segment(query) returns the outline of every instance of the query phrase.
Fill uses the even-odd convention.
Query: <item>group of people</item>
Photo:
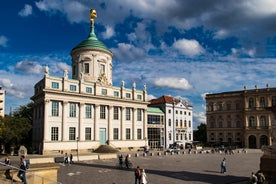
[[[125,158],[125,165],[127,169],[130,168],[130,164],[129,155],[127,154]],[[119,167],[122,168],[124,163],[123,160],[123,156],[121,153],[119,156]]]
[[[65,153],[64,158],[64,163],[66,164],[70,163],[68,164],[73,164],[73,155],[72,154],[68,155],[69,154]],[[70,162],[69,160],[70,158]]]
[[[19,167],[18,171],[17,176],[24,184],[27,184],[26,174],[27,168],[28,170],[28,165],[25,159],[25,157],[26,156],[22,155],[20,157]],[[8,168],[7,170],[6,168],[5,175],[7,179],[12,179],[11,175],[10,174],[10,168]],[[11,165],[10,157],[8,155],[5,159],[4,163],[8,166]]]
[[[140,169],[140,168],[138,165],[137,167],[134,174],[135,176],[135,184],[146,184],[148,183],[147,179],[148,180],[146,173],[145,174],[145,169]]]
[[[253,171],[251,174],[251,178],[250,176],[249,183],[252,184],[264,184],[265,180],[265,178],[264,174],[260,171],[259,171],[255,174]]]

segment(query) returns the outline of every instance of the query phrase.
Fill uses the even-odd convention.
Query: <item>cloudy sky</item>
[[[244,85],[249,89],[253,89],[255,85],[262,89],[268,84],[272,87],[276,87],[276,0],[230,0],[226,1],[218,0],[141,0],[137,1],[129,0],[106,1],[102,0],[39,0],[35,1],[21,0],[11,0],[0,3],[0,85],[6,92],[6,112],[28,103],[33,93],[33,85],[43,78],[43,72],[45,64],[49,66],[51,75],[61,77],[64,69],[71,70],[70,50],[87,37],[90,30],[89,11],[92,7],[97,10],[98,17],[95,21],[95,32],[98,38],[114,53],[113,64],[113,84],[119,86],[123,79],[129,88],[135,80],[138,89],[142,89],[143,84],[147,84],[149,98],[157,98],[163,95],[169,95],[187,100],[194,106],[194,129],[201,123],[205,123],[205,94],[229,91],[242,90]]]

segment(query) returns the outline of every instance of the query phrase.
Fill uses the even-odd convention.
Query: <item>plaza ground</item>
[[[195,154],[165,155],[157,156],[156,154],[153,156],[143,156],[135,157],[132,152],[130,160],[133,164],[133,169],[120,169],[116,167],[118,161],[115,159],[101,160],[95,160],[80,162],[70,165],[61,165],[61,166],[58,172],[58,181],[64,184],[129,184],[134,183],[134,170],[137,165],[146,170],[146,173],[150,184],[186,184],[190,183],[195,184],[227,184],[234,183],[239,184],[246,183],[251,173],[259,170],[260,158],[263,153],[259,150],[248,150],[248,153],[236,153],[232,155],[228,155],[216,153],[212,154]],[[226,174],[220,174],[220,162],[224,157],[226,158],[227,172]]]

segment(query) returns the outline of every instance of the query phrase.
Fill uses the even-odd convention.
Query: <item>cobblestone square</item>
[[[130,159],[133,164],[133,169],[120,169],[116,167],[117,161],[116,159],[104,160],[95,160],[76,163],[72,165],[61,166],[58,173],[58,180],[64,184],[113,184],[129,184],[134,183],[134,170],[137,165],[146,170],[146,173],[150,184],[158,184],[162,183],[175,184],[184,184],[188,183],[201,184],[205,184],[210,183],[215,184],[246,183],[247,180],[252,172],[256,172],[259,168],[260,162],[260,158],[263,153],[259,150],[252,150],[247,153],[236,153],[232,155],[228,155],[216,153],[212,154],[190,154],[151,156],[143,156],[135,157],[132,153]],[[226,158],[227,172],[226,174],[220,174],[220,162],[224,157]]]

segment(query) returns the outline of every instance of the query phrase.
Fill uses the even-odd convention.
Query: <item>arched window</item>
[[[265,107],[265,99],[266,98],[262,97],[260,99],[260,107],[263,108]]]

